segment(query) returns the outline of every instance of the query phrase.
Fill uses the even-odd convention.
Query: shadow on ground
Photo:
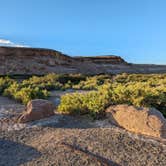
[[[15,142],[8,140],[0,139],[0,165],[7,166],[17,166],[25,163],[41,156],[40,152],[39,152],[35,149],[29,146]]]

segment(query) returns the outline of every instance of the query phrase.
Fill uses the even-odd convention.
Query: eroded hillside
[[[92,74],[109,73],[114,74],[126,72],[129,73],[166,73],[166,66],[162,65],[142,65],[130,64],[118,56],[106,56],[84,57],[72,57],[64,54],[58,51],[53,50],[49,49],[27,48],[7,47],[0,47],[0,75],[8,75],[12,74],[19,75],[27,75],[25,74],[31,75],[35,74],[36,75],[41,75],[54,72],[55,73],[73,73]]]

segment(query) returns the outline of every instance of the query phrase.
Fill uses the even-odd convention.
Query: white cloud
[[[0,44],[15,44],[9,40],[4,39],[0,39]]]
[[[4,46],[17,47],[30,47],[28,45],[24,45],[15,43],[9,40],[4,39],[0,39],[0,46]]]
[[[27,45],[16,44],[12,45],[15,47],[31,47]]]

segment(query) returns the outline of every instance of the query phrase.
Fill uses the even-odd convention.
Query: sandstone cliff
[[[62,53],[61,52],[49,49],[27,48],[4,47],[0,47],[0,75],[12,74],[19,75],[24,75],[28,74],[29,75],[33,74],[40,75],[46,74],[51,72],[58,73],[76,73],[91,74],[110,73],[114,74],[126,72],[129,73],[166,73],[166,66],[162,65],[142,65],[130,64],[118,56],[107,56],[85,57],[71,57]]]
[[[92,62],[96,64],[127,64],[127,62],[119,56],[111,55],[111,56],[109,55],[107,56],[99,56],[85,57],[73,57],[76,59],[83,62]]]

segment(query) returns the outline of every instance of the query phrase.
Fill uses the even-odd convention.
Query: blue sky
[[[61,51],[67,54],[72,55],[112,55],[112,54],[121,56],[127,61],[135,63],[147,63],[166,64],[166,0],[0,0],[0,41],[1,45],[14,45],[19,46],[24,45],[26,46],[50,48]]]

